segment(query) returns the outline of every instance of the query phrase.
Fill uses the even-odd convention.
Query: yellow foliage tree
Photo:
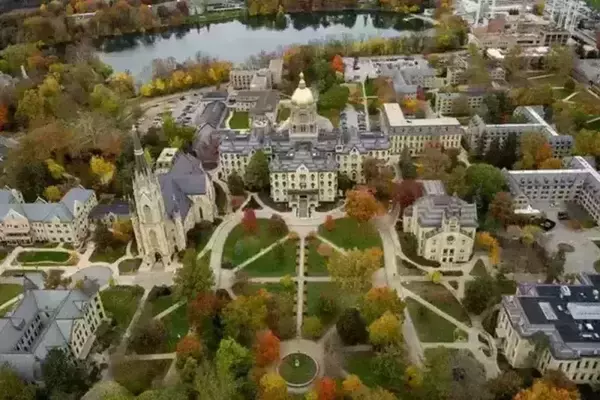
[[[429,277],[432,283],[433,282],[435,284],[440,284],[441,282],[442,275],[440,271],[433,271],[429,273]]]
[[[147,83],[141,86],[140,91],[141,95],[145,97],[149,97],[153,96],[154,92],[154,87],[152,83],[152,82],[148,83]]]
[[[57,180],[62,178],[65,171],[64,167],[56,162],[52,159],[47,159],[45,162],[48,169],[52,177],[53,178]]]
[[[521,390],[514,398],[514,400],[579,400],[580,396],[578,390],[571,391],[565,388],[558,387],[542,379],[537,379],[530,388]]]
[[[358,376],[353,374],[351,374],[346,377],[342,383],[342,388],[344,393],[352,397],[354,395],[360,392],[364,387],[362,382]]]
[[[379,346],[384,346],[396,344],[401,341],[401,321],[399,317],[391,312],[387,311],[378,319],[371,324],[368,328],[370,342],[374,345]]]
[[[540,163],[538,168],[541,169],[561,169],[562,165],[562,163],[561,159],[557,158],[550,158],[546,159]]]
[[[90,167],[92,171],[99,178],[101,185],[106,185],[113,179],[115,171],[115,165],[101,157],[93,156],[90,161]]]
[[[363,293],[371,287],[372,275],[375,271],[381,267],[381,261],[383,254],[379,248],[371,248],[363,251],[356,249],[344,253],[336,252],[329,259],[327,267],[330,274],[334,282],[338,284],[342,290],[357,294]]]
[[[287,385],[284,379],[277,373],[272,372],[270,373],[264,374],[260,380],[260,400],[287,400],[288,396],[287,389]]]
[[[131,220],[117,220],[113,222],[112,227],[113,235],[115,238],[123,243],[128,243],[133,237],[133,229]]]
[[[369,221],[373,217],[381,213],[382,211],[382,207],[369,190],[359,189],[361,190],[349,190],[346,195],[346,203],[345,208],[347,214],[362,223]]]
[[[421,386],[423,378],[421,370],[417,367],[413,365],[409,365],[405,370],[404,375],[404,380],[407,385],[412,388],[417,388]]]
[[[497,240],[493,237],[487,232],[479,232],[476,237],[476,243],[480,246],[484,248],[488,251],[488,255],[490,258],[490,262],[494,265],[499,264],[500,260],[500,246]]]
[[[44,196],[48,201],[52,202],[56,202],[60,200],[62,196],[60,189],[56,186],[52,185],[45,188],[44,192]]]

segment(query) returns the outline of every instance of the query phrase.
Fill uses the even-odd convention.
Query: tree
[[[260,393],[259,400],[288,400],[287,385],[284,379],[278,374],[274,372],[270,372],[262,376],[260,380]]]
[[[382,316],[370,324],[368,328],[370,342],[376,346],[385,346],[397,344],[401,341],[401,320],[398,315],[394,314],[387,310]]]
[[[398,183],[394,183],[392,198],[395,204],[399,204],[402,210],[411,205],[419,198],[423,195],[423,185],[421,182],[411,179],[405,179]]]
[[[490,205],[489,211],[491,215],[505,227],[511,223],[514,217],[514,206],[512,196],[507,192],[498,192],[494,197]]]
[[[190,324],[196,331],[200,331],[205,320],[214,316],[220,306],[219,301],[213,292],[199,292],[193,300],[188,301],[187,310],[188,320]]]
[[[242,225],[244,229],[245,232],[251,234],[256,234],[256,233],[258,229],[258,225],[256,215],[253,209],[249,208],[248,207],[245,211],[244,209],[244,215],[242,219]]]
[[[541,132],[526,132],[520,136],[520,149],[521,157],[515,166],[520,169],[532,169],[537,168],[546,160],[552,157],[552,149],[548,142],[547,138]]]
[[[557,169],[561,169],[562,165],[562,162],[560,158],[548,158],[540,163],[538,167],[538,168],[542,170],[547,169],[552,169],[556,170]]]
[[[314,340],[319,338],[322,336],[324,328],[322,322],[318,317],[314,316],[310,316],[303,319],[302,332],[304,336]]]
[[[50,397],[67,395],[73,398],[81,398],[100,377],[98,367],[93,363],[77,359],[68,350],[60,348],[51,348],[47,354],[42,366],[42,375],[46,390]]]
[[[211,290],[215,283],[214,274],[208,263],[205,259],[198,259],[196,252],[192,249],[186,249],[183,259],[183,266],[177,270],[174,278],[175,290],[175,294],[178,299],[185,299],[190,300],[195,298],[200,293],[206,292]]]
[[[231,381],[238,385],[240,379],[246,379],[249,372],[252,366],[252,357],[250,351],[238,343],[234,339],[228,338],[222,340],[219,345],[215,358],[217,376],[221,379]]]
[[[507,370],[486,383],[486,389],[492,396],[494,400],[512,400],[515,395],[519,392],[523,385],[523,378],[516,372],[512,370]]]
[[[65,168],[63,166],[52,159],[46,159],[45,162],[52,178],[58,180],[62,178],[65,172]]]
[[[324,377],[318,381],[316,387],[317,385],[318,400],[335,400],[336,398],[337,387],[336,382],[332,379],[328,377]]]
[[[560,278],[564,273],[564,267],[566,260],[566,255],[563,249],[559,249],[548,261],[546,269],[546,283],[552,283]]]
[[[219,374],[215,365],[205,359],[199,365],[197,369],[194,384],[194,388],[197,393],[201,393],[201,400],[210,400],[233,399],[236,395],[236,382],[235,382],[232,374],[228,372],[223,375]],[[172,397],[176,399],[181,397]]]
[[[496,289],[494,281],[489,275],[475,277],[475,279],[467,282],[465,289],[465,296],[462,303],[469,312],[477,315],[481,314],[490,304],[492,300],[496,298]]]
[[[268,189],[270,180],[268,161],[267,157],[263,151],[259,150],[253,154],[246,168],[244,180],[248,188],[253,191],[262,191]]]
[[[417,176],[417,171],[415,166],[412,160],[412,156],[411,155],[410,150],[407,146],[403,146],[401,154],[399,164],[400,171],[403,179],[415,179]]]
[[[62,276],[65,271],[55,269],[51,269],[47,274],[44,280],[44,289],[56,289],[60,287],[65,289],[71,284],[72,280],[70,277],[64,278]]]
[[[244,195],[245,192],[244,187],[244,183],[240,175],[235,170],[228,176],[227,181],[227,183],[230,191],[232,195],[236,196],[240,195]]]
[[[318,102],[319,109],[328,110],[340,110],[344,108],[348,101],[349,93],[349,88],[338,84],[334,84],[328,89],[320,95]]]
[[[479,163],[473,164],[466,170],[466,181],[469,188],[469,196],[478,196],[481,201],[486,205],[489,204],[494,197],[496,193],[502,191],[506,184],[502,172],[497,168],[488,164]],[[485,205],[484,209],[488,209]]]
[[[442,178],[446,189],[446,192],[459,197],[460,198],[465,198],[469,192],[469,188],[466,182],[466,173],[467,169],[463,165],[458,165],[448,174],[447,174]]]
[[[342,383],[343,393],[353,398],[354,398],[361,392],[365,389],[362,382],[358,376],[353,374],[348,374]]]
[[[392,314],[401,315],[405,306],[395,289],[391,289],[388,287],[379,287],[375,288],[371,288],[364,296],[360,304],[360,312],[367,324],[370,324],[383,315],[387,311],[391,312]]]
[[[514,398],[514,400],[535,400],[539,399],[546,400],[544,399],[553,400],[579,400],[580,398],[579,392],[575,388],[574,392],[564,388],[554,386],[549,382],[545,381],[542,379],[537,379],[531,387],[520,391]]]
[[[570,75],[574,67],[574,61],[576,58],[571,48],[567,46],[563,46],[553,45],[550,51],[546,58],[546,65],[547,69],[555,73],[560,78],[566,80]]]
[[[327,215],[324,225],[325,229],[330,232],[335,228],[335,222],[332,216],[331,215]]]
[[[381,206],[370,191],[364,190],[349,190],[346,194],[346,201],[345,208],[347,215],[358,220],[359,223],[363,223],[368,221],[373,217],[377,215],[381,212]]]
[[[581,129],[575,136],[575,144],[574,153],[578,155],[585,156],[596,156],[600,155],[600,135],[595,131],[585,129]]]
[[[331,67],[337,72],[344,73],[345,68],[344,63],[342,57],[338,54],[337,54],[333,57]]]
[[[31,400],[35,399],[35,392],[36,394],[35,386],[29,384],[25,382],[7,365],[0,366],[0,400]]]
[[[101,184],[106,186],[113,179],[116,168],[115,165],[101,157],[92,156],[90,163],[90,167],[93,173],[98,177]]]
[[[223,311],[223,319],[226,335],[236,339],[245,344],[253,341],[257,332],[266,328],[267,314],[267,306],[268,294],[260,292],[258,294],[250,296],[239,296],[228,304]]]
[[[423,179],[443,179],[450,166],[450,159],[447,155],[443,153],[441,148],[436,146],[431,145],[426,147],[421,158],[421,166],[419,169],[419,176]]]
[[[263,332],[258,333],[257,337],[257,341],[255,345],[255,354],[256,364],[260,367],[264,367],[270,364],[279,359],[280,341],[278,337],[274,335],[272,331],[268,330]]]
[[[469,97],[463,94],[456,98],[452,102],[452,114],[458,116],[463,116],[471,114],[471,108],[469,104]]]
[[[503,61],[503,66],[506,72],[506,77],[509,82],[518,82],[522,81],[525,77],[524,73],[526,70],[525,59],[522,54],[523,52],[522,48],[518,44],[509,48],[507,52]]]
[[[343,253],[336,252],[329,258],[327,268],[333,280],[343,290],[355,294],[362,293],[371,287],[372,274],[381,267],[382,251],[378,248],[371,248],[363,251],[356,249]]]
[[[56,185],[52,185],[45,188],[44,193],[44,197],[50,202],[57,202],[61,199],[62,195],[59,188]]]
[[[368,333],[366,329],[366,324],[359,311],[355,308],[347,308],[337,321],[336,328],[338,334],[345,345],[350,346],[367,342],[368,337]]]
[[[195,334],[188,334],[179,340],[176,346],[177,364],[181,369],[189,357],[199,362],[203,354],[203,347],[201,342]]]
[[[149,320],[136,325],[129,339],[128,348],[139,354],[147,354],[161,351],[164,344],[167,338],[167,332],[163,322],[161,320],[149,319]]]
[[[278,214],[273,214],[269,220],[269,230],[272,235],[279,237],[284,235],[288,232],[288,228],[283,218]]]

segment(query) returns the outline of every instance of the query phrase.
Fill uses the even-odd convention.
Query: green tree
[[[245,181],[248,188],[253,191],[259,191],[268,190],[270,181],[268,161],[267,157],[263,151],[259,150],[253,154],[246,168],[245,175]]]
[[[566,46],[553,45],[546,59],[546,65],[549,70],[555,73],[559,77],[565,80],[569,77],[574,67],[574,61],[576,58],[572,49]]]
[[[496,297],[496,286],[493,278],[487,275],[477,277],[473,280],[467,282],[465,289],[465,296],[462,303],[469,312],[478,315],[486,309]]]
[[[410,153],[410,149],[406,146],[402,148],[401,156],[399,162],[399,166],[401,174],[403,179],[415,179],[417,176],[417,170],[412,160],[412,157]]]
[[[455,194],[461,198],[465,198],[469,191],[469,188],[466,182],[466,173],[467,169],[463,165],[458,165],[448,174],[443,177],[443,181],[446,189],[446,192],[453,195]]]
[[[168,142],[171,147],[184,147],[193,141],[195,133],[195,128],[177,124],[171,115],[168,114],[163,116],[163,122],[162,129],[165,136]]]
[[[215,283],[214,274],[207,261],[203,259],[198,259],[196,252],[192,249],[186,249],[183,260],[183,266],[177,270],[174,280],[176,297],[179,299],[186,299],[190,301],[195,298],[198,294],[212,290]]]
[[[236,386],[232,374],[228,373],[222,375],[218,373],[216,366],[207,360],[200,363],[196,373],[194,384],[194,387],[199,396],[199,400],[211,400],[234,399],[236,394]],[[225,371],[229,371],[228,366]]]
[[[266,326],[268,313],[267,305],[268,295],[261,293],[249,296],[239,296],[228,304],[223,311],[223,321],[226,335],[240,341],[241,343],[250,345],[253,341],[257,332],[267,327]]]
[[[218,387],[229,386],[233,386],[229,390],[238,393],[243,390],[248,381],[248,374],[253,364],[252,354],[248,349],[242,346],[233,339],[229,338],[221,341],[215,357],[216,371],[217,378],[221,383]]]
[[[368,337],[368,333],[366,329],[366,324],[359,311],[355,308],[347,308],[336,323],[336,328],[337,332],[344,344],[350,346],[358,344],[366,343]]]
[[[244,187],[244,183],[242,177],[234,170],[227,178],[227,183],[230,191],[232,195],[237,196],[244,195],[245,192]]]
[[[478,164],[473,164],[466,170],[466,181],[469,188],[469,196],[478,197],[485,205],[484,209],[487,209],[487,206],[491,201],[497,192],[502,191],[506,184],[502,172],[497,168],[491,165],[482,163],[476,163]]]
[[[325,110],[333,109],[335,110],[339,110],[343,109],[348,101],[349,93],[348,87],[335,84],[326,91],[320,95],[318,103],[319,108]]]
[[[7,365],[0,366],[0,400],[31,400],[35,399],[35,387],[25,382]]]
[[[59,348],[52,348],[48,353],[42,365],[42,376],[45,383],[45,389],[53,399],[62,396],[72,396],[72,398],[81,398],[100,377],[98,367],[93,363],[77,359],[68,350]]]
[[[557,280],[562,276],[564,272],[564,268],[566,260],[566,255],[563,249],[559,249],[548,261],[546,269],[546,283],[552,283]]]

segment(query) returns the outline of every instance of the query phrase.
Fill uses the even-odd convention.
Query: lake
[[[389,37],[406,35],[429,28],[428,23],[410,16],[390,13],[365,13],[346,12],[342,13],[294,14],[279,17],[258,17],[244,18],[201,26],[178,27],[164,32],[147,34],[133,34],[104,39],[97,43],[100,58],[118,72],[129,70],[137,79],[146,80],[151,76],[151,61],[157,58],[173,57],[180,62],[193,57],[199,52],[205,55],[237,63],[244,62],[249,56],[258,54],[262,51],[271,52],[293,44],[305,44],[312,41],[348,37],[359,39],[370,37]]]

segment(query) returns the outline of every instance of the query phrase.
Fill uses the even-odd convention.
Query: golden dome
[[[314,103],[314,98],[311,90],[306,87],[306,83],[304,79],[304,75],[301,71],[300,75],[300,79],[299,84],[297,88],[294,92],[291,98],[291,101],[293,104],[301,106],[310,105]]]

